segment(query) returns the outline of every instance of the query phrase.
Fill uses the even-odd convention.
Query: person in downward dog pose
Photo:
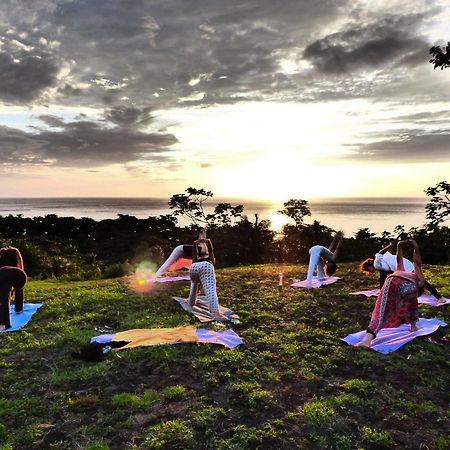
[[[211,240],[206,238],[206,230],[202,229],[199,234],[199,239],[193,242],[193,262],[189,270],[191,282],[189,301],[190,305],[194,306],[196,302],[199,284],[201,284],[207,300],[211,314],[213,315],[214,320],[222,320],[227,319],[219,313],[219,304],[216,290],[215,267],[215,260],[213,248]]]
[[[378,270],[380,275],[380,289],[382,288],[387,276],[393,273],[397,267],[397,256],[390,251],[395,250],[395,243],[392,242],[375,254],[375,258],[368,258],[360,264],[359,268],[364,274],[369,275]],[[437,299],[438,303],[445,303],[446,298],[442,296],[434,286],[426,280],[424,280],[424,288],[427,290]],[[414,272],[414,265],[409,259],[403,258],[404,267],[406,272]]]
[[[306,282],[307,281],[306,287],[311,287],[313,278],[314,271],[317,267],[317,276],[320,281],[325,280],[325,276],[330,277],[335,273],[337,266],[335,262],[341,245],[344,234],[342,231],[337,231],[332,242],[328,248],[320,245],[316,245],[310,248],[309,252],[310,258]]]
[[[0,249],[0,257],[6,255],[14,257],[16,261],[14,266],[0,266],[0,330],[3,330],[11,328],[9,301],[11,293],[14,295],[15,311],[17,313],[23,313],[23,308],[24,298],[23,289],[27,281],[27,277],[23,269],[23,259],[18,249],[13,247],[7,247]]]
[[[424,281],[420,251],[416,241],[412,240],[400,241],[397,245],[397,270],[393,273],[388,275],[378,296],[372,313],[370,322],[362,342],[357,345],[369,347],[380,329],[385,328],[393,328],[405,323],[410,325],[410,331],[413,332],[419,329],[416,324],[418,317],[418,303],[417,298],[423,292],[424,286]],[[414,250],[414,256],[413,260],[414,272],[410,272],[405,270],[403,258],[403,249],[407,246],[412,246]]]

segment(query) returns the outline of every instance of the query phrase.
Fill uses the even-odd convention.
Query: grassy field
[[[171,327],[198,323],[170,299],[174,295],[188,295],[188,282],[156,286],[150,295],[142,296],[131,292],[122,279],[80,282],[34,281],[27,286],[27,301],[44,303],[29,325],[20,332],[0,334],[0,449],[197,449],[235,450],[240,449],[433,449],[442,450],[450,448],[449,369],[449,346],[432,344],[426,337],[416,339],[393,354],[381,355],[371,350],[347,346],[339,338],[366,327],[375,300],[347,295],[354,290],[376,287],[377,277],[367,278],[355,271],[356,264],[342,264],[338,274],[344,279],[334,285],[309,291],[288,287],[292,279],[305,277],[306,266],[256,266],[218,270],[217,277],[220,302],[240,314],[242,323],[231,327],[245,340],[246,345],[230,350],[218,346],[190,344],[141,348],[112,353],[103,362],[91,363],[72,359],[69,354],[109,328],[115,331],[137,328]],[[450,267],[427,266],[425,276],[450,297]],[[450,322],[450,307],[433,308],[420,306],[421,316]],[[285,274],[286,287],[278,287],[279,270]],[[447,327],[437,332],[437,337],[450,333]]]

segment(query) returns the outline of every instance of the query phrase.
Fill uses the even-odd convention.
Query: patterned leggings
[[[214,313],[218,313],[218,300],[216,288],[215,270],[213,264],[207,261],[200,261],[192,264],[189,271],[191,282],[189,301],[191,305],[194,305],[196,300],[198,289],[198,283],[201,283],[204,292],[209,306],[210,312]]]
[[[366,332],[376,335],[381,328],[395,328],[402,324],[414,324],[418,319],[417,287],[413,282],[394,276],[390,276],[386,280],[377,298],[369,326]]]

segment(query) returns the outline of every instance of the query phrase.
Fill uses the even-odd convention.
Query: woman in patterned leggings
[[[206,236],[206,230],[202,229],[199,234],[199,239],[193,242],[193,247],[192,258],[193,262],[189,271],[191,282],[189,301],[190,305],[194,306],[196,302],[198,289],[200,283],[202,287],[209,305],[209,309],[215,320],[223,320],[224,318],[219,312],[219,307],[216,289],[215,269],[214,268],[215,261],[212,243]]]
[[[372,341],[380,329],[397,327],[404,323],[410,324],[410,331],[413,332],[418,330],[416,323],[418,319],[418,305],[417,298],[423,292],[424,286],[424,279],[422,271],[422,264],[420,252],[417,243],[413,240],[401,241],[397,244],[397,270],[392,274],[388,276],[377,298],[372,314],[370,323],[366,331],[366,335],[360,345],[369,347]],[[414,256],[413,260],[414,268],[414,272],[409,272],[405,271],[403,259],[403,248],[410,244],[414,250]]]

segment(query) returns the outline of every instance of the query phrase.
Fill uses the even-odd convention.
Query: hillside
[[[18,333],[0,333],[0,449],[97,449],[154,448],[242,450],[249,449],[432,449],[443,450],[450,447],[449,373],[449,345],[435,345],[424,337],[416,339],[391,355],[382,355],[368,349],[356,349],[344,344],[339,338],[366,327],[375,300],[347,295],[351,291],[376,287],[377,277],[367,278],[356,272],[356,264],[341,264],[339,270],[340,282],[320,289],[305,291],[287,286],[292,279],[305,277],[306,266],[252,266],[217,270],[219,301],[240,314],[241,324],[231,326],[245,340],[245,345],[229,350],[218,346],[189,344],[141,348],[112,353],[103,362],[91,363],[72,359],[69,353],[87,343],[91,337],[112,330],[201,325],[170,299],[174,295],[187,296],[189,284],[185,282],[155,286],[150,295],[133,294],[122,279],[79,282],[31,281],[26,289],[27,301],[44,303],[29,325]],[[450,297],[450,267],[426,266],[424,276]],[[435,308],[420,306],[421,317],[435,317],[450,323],[450,306]],[[278,287],[278,273],[281,269],[287,282],[283,288]],[[449,326],[434,333],[438,336],[449,334]]]

